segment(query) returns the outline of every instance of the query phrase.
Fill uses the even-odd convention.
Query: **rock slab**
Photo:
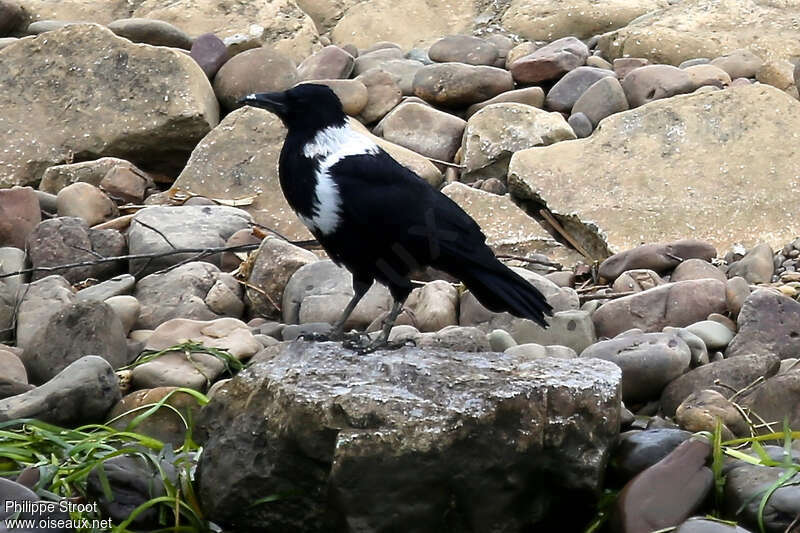
[[[792,143],[766,140],[800,137],[800,124],[791,119],[800,109],[798,102],[779,89],[764,85],[751,85],[728,90],[672,97],[607,117],[590,138],[515,152],[509,166],[509,191],[518,202],[531,204],[531,209],[544,203],[573,236],[590,252],[597,250],[597,259],[603,259],[602,243],[625,250],[646,242],[670,241],[691,235],[724,250],[739,241],[751,245],[756,238],[781,245],[796,238],[796,228],[774,224],[795,210],[796,177],[800,172],[800,164],[794,156]],[[755,178],[761,174],[770,176],[767,181]],[[759,150],[751,149],[758,138]]]
[[[40,179],[46,167],[70,161],[76,157],[85,160],[107,155],[121,157],[169,172],[174,172],[183,165],[194,145],[219,121],[219,106],[207,78],[194,61],[186,55],[168,48],[137,45],[98,25],[74,24],[4,49],[0,55],[4,68],[0,73],[0,145],[5,147],[0,153],[0,168],[4,169],[1,186],[32,183]]]
[[[551,495],[566,490],[593,490],[598,488],[610,446],[616,437],[619,420],[619,370],[609,362],[549,359],[526,361],[507,354],[450,352],[445,350],[408,348],[358,356],[332,343],[295,343],[288,345],[273,358],[254,365],[219,389],[199,420],[205,446],[199,469],[199,493],[212,521],[251,531],[266,523],[281,531],[329,531],[350,523],[370,531],[389,531],[391,524],[414,522],[416,531],[516,531],[543,518]],[[250,508],[245,505],[277,490],[296,491],[297,497]],[[558,464],[558,484],[540,485],[541,476]]]

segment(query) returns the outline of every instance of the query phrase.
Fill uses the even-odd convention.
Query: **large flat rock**
[[[219,108],[209,81],[198,65],[187,55],[168,48],[134,44],[113,34],[110,30],[94,24],[78,24],[18,42],[0,50],[0,144],[1,187],[36,182],[48,166],[104,156],[115,156],[136,162],[145,168],[154,168],[169,172],[181,167],[195,144],[218,122]]]
[[[782,59],[794,62],[800,54],[800,41],[797,37],[797,20],[800,15],[800,3],[796,0],[713,0],[682,0],[637,19],[627,26],[602,36],[597,45],[607,58],[630,57],[647,57],[654,63],[664,63],[676,65],[685,60],[700,57],[714,58],[736,49],[749,48],[766,61]]]
[[[409,348],[360,356],[333,343],[293,343],[277,349],[273,357],[257,356],[260,361],[219,389],[198,420],[205,446],[199,469],[199,494],[211,520],[244,531],[392,531],[401,523],[407,532],[520,531],[541,520],[564,492],[598,490],[608,453],[618,434],[620,369],[611,363],[594,359],[578,360],[542,359],[528,360],[508,354],[451,352],[446,350]],[[276,492],[293,495],[265,505],[248,504]]]
[[[578,260],[579,256],[554,240],[550,234],[535,220],[514,204],[508,195],[501,196],[474,188],[459,182],[453,182],[443,188],[442,193],[454,201],[478,223],[482,231],[486,236],[486,243],[497,253],[521,255],[532,253],[541,253],[564,263],[571,263]]]
[[[563,37],[572,36],[583,39],[624,26],[634,19],[649,12],[668,5],[667,0],[605,0],[601,3],[594,0],[571,0],[567,2],[554,2],[550,0],[511,0],[509,7],[504,13],[501,20],[504,28],[530,40],[539,40],[552,41]]]
[[[312,238],[285,199],[280,187],[278,172],[278,160],[286,132],[285,128],[274,114],[252,107],[245,107],[231,113],[197,145],[185,167],[173,185],[172,191],[202,195],[210,198],[242,201],[240,207],[250,213],[256,222],[264,225],[291,239],[299,240]]]
[[[366,48],[379,41],[389,41],[394,42],[405,48],[410,48],[425,41],[429,41],[450,34],[467,33],[472,27],[478,13],[474,2],[470,0],[456,0],[444,3],[427,0],[410,0],[403,2],[397,2],[393,0],[372,0],[368,2],[356,3],[344,11],[339,21],[331,31],[331,40],[336,44],[353,44],[360,48]]]
[[[795,118],[800,110],[800,103],[771,86],[755,85],[708,93],[680,96],[658,101],[604,119],[590,138],[528,149],[513,154],[509,169],[509,189],[517,202],[535,211],[545,204],[561,222],[599,260],[609,252],[605,248],[624,250],[642,243],[672,241],[689,236],[710,242],[722,251],[737,241],[749,245],[763,240],[778,248],[796,237],[796,191],[800,165],[794,143],[786,141],[800,136],[800,124]]]

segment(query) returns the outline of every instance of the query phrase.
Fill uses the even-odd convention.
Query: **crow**
[[[413,286],[408,275],[430,265],[461,280],[484,306],[494,312],[508,311],[515,316],[532,320],[546,328],[545,315],[551,315],[553,310],[539,290],[499,261],[485,242],[485,237],[477,223],[454,202],[390,156],[372,140],[349,126],[340,101],[329,87],[317,84],[300,84],[286,91],[249,94],[240,102],[274,112],[288,129],[279,160],[279,180],[287,202],[334,262],[352,273],[354,295],[327,338],[338,341],[344,337],[344,324],[356,305],[375,281],[387,286],[394,301],[380,334],[365,350],[372,351],[388,344],[389,333]]]

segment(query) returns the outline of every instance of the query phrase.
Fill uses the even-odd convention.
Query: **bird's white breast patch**
[[[330,172],[331,167],[344,158],[350,156],[372,154],[378,153],[379,147],[367,137],[346,126],[327,127],[315,135],[313,139],[304,146],[303,151],[304,156],[318,161],[318,168],[315,175],[316,182],[315,189],[315,199],[312,218],[301,217],[301,221],[313,232],[318,231],[325,235],[332,233],[336,230],[340,222],[341,199],[338,186]]]

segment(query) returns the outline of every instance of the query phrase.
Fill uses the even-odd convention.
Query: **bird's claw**
[[[360,355],[364,355],[372,353],[378,350],[395,350],[410,346],[416,346],[416,343],[414,339],[406,339],[398,341],[390,341],[386,339],[378,338],[366,346],[361,347],[355,350]]]
[[[309,332],[298,336],[298,339],[300,339],[311,342],[324,342],[333,340],[330,334],[326,334],[317,332]]]

